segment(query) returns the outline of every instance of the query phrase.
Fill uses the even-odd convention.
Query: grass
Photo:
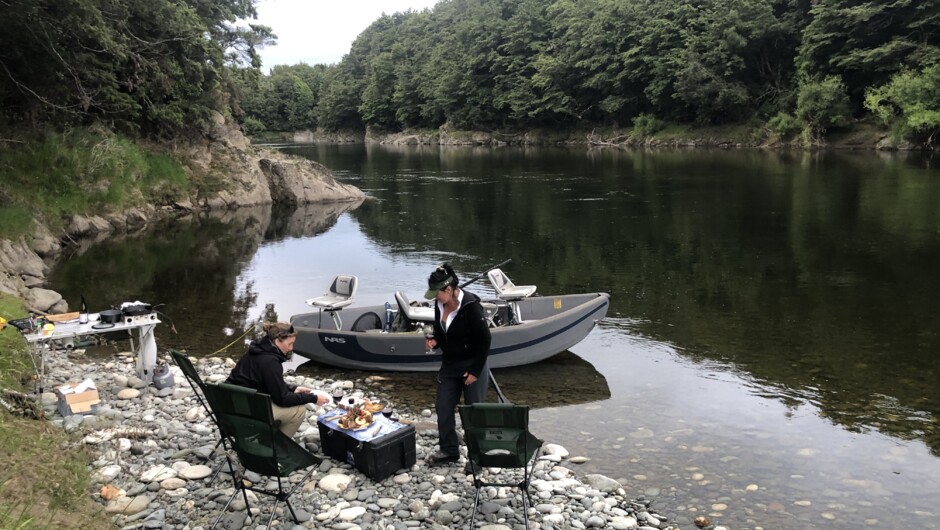
[[[90,456],[86,450],[75,444],[62,429],[47,422],[12,415],[4,408],[0,408],[0,445],[3,449],[3,463],[0,467],[0,530],[21,530],[91,528],[107,528],[112,524],[101,508],[89,496],[90,475],[87,466]],[[24,381],[29,382],[32,366],[27,357],[26,342],[16,329],[8,325],[0,333],[0,388],[26,392],[31,389],[24,387]],[[27,315],[18,298],[0,293],[0,316],[9,320]]]
[[[106,131],[90,128],[82,128],[61,132],[31,133],[32,137],[0,147],[0,179],[5,185],[0,196],[0,237],[16,236],[29,230],[20,222],[6,222],[24,212],[29,212],[54,230],[62,227],[65,218],[71,215],[120,211],[143,204],[164,203],[184,196],[191,185],[179,161],[152,146],[138,143]]]

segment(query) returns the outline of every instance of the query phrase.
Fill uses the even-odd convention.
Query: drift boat
[[[306,302],[320,310],[291,316],[291,322],[297,334],[294,350],[296,354],[323,364],[350,369],[396,371],[435,371],[439,369],[442,354],[436,350],[425,352],[425,331],[433,323],[434,311],[431,305],[413,303],[400,291],[395,294],[395,302],[379,306],[350,307],[357,280],[352,276],[337,276],[329,293]],[[494,282],[499,298],[481,301],[491,329],[492,340],[489,358],[490,368],[502,368],[539,362],[568,349],[584,339],[600,320],[604,318],[609,307],[609,294],[601,292],[552,296],[523,296],[519,294],[502,294]],[[512,287],[517,291],[535,292],[535,286]]]

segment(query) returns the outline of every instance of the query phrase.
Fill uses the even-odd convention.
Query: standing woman
[[[467,405],[485,401],[489,378],[488,357],[491,341],[491,335],[479,297],[458,287],[458,278],[450,264],[444,263],[431,274],[428,280],[428,290],[425,295],[426,299],[436,299],[435,310],[434,337],[426,339],[426,349],[440,348],[444,356],[437,378],[436,412],[438,417],[439,451],[424,459],[431,467],[459,460],[459,445],[456,429],[455,410],[462,394]]]
[[[273,419],[281,422],[279,429],[287,436],[292,437],[306,417],[306,403],[312,403],[323,406],[331,400],[324,394],[315,393],[309,388],[287,384],[284,380],[282,363],[291,357],[296,339],[296,334],[291,323],[264,323],[262,336],[251,342],[246,353],[236,364],[226,382],[232,384],[254,389],[271,396]]]

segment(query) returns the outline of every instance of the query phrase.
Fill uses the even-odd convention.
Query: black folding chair
[[[530,477],[543,442],[528,431],[529,407],[505,403],[479,403],[471,405],[460,405],[459,410],[465,435],[464,439],[468,450],[468,459],[474,479],[476,491],[470,527],[473,528],[481,490],[485,486],[506,486],[517,487],[522,490],[525,524],[528,529],[528,508],[531,501],[529,491]],[[486,466],[506,469],[523,468],[523,478],[520,482],[500,483],[485,483],[478,476]]]
[[[170,353],[174,361],[179,367],[187,381],[191,387],[197,400],[205,410],[208,416],[216,426],[219,433],[219,439],[212,450],[212,454],[219,453],[219,447],[222,447],[222,453],[225,457],[225,461],[221,462],[210,480],[214,481],[227,463],[230,471],[233,477],[235,476],[234,467],[229,456],[230,447],[227,441],[228,437],[219,424],[215,415],[206,400],[205,395],[205,389],[206,385],[203,381],[192,363],[186,355],[179,351],[171,350]]]
[[[286,503],[295,522],[299,521],[288,498],[301,487],[323,461],[309,452],[280,431],[273,420],[270,396],[241,386],[225,384],[208,384],[206,388],[206,396],[223,431],[230,434],[235,452],[240,462],[246,469],[263,476],[276,477],[278,486],[277,492],[257,488],[246,480],[236,481],[236,488],[212,528],[217,526],[238,494],[243,493],[247,511],[249,510],[247,490],[275,497],[275,502],[267,525],[269,529],[276,514],[278,503],[282,501]],[[289,490],[285,490],[281,479],[306,468],[306,474]]]

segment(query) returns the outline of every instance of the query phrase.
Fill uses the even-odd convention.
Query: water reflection
[[[530,365],[494,370],[494,376],[507,401],[524,403],[535,409],[561,407],[603,401],[611,397],[610,389],[604,376],[589,362],[568,350],[546,360]],[[342,370],[310,361],[295,367],[297,373],[328,379],[350,379],[374,382],[395,401],[397,407],[419,412],[423,409],[433,408],[436,390],[433,374],[425,373],[392,372],[382,373]],[[487,401],[498,402],[497,393],[491,387]]]
[[[92,311],[118,306],[125,301],[142,300],[155,305],[164,315],[164,324],[157,331],[160,348],[178,348],[203,354],[214,351],[229,343],[248,323],[259,316],[256,310],[260,294],[251,282],[236,285],[236,280],[264,242],[279,241],[292,237],[315,236],[333,226],[341,213],[358,206],[359,202],[304,205],[294,210],[272,212],[271,206],[196,213],[160,221],[148,232],[111,237],[91,245],[83,245],[58,264],[49,275],[49,283],[75,306],[81,295],[85,296]],[[240,343],[232,349],[239,354],[243,348]]]

